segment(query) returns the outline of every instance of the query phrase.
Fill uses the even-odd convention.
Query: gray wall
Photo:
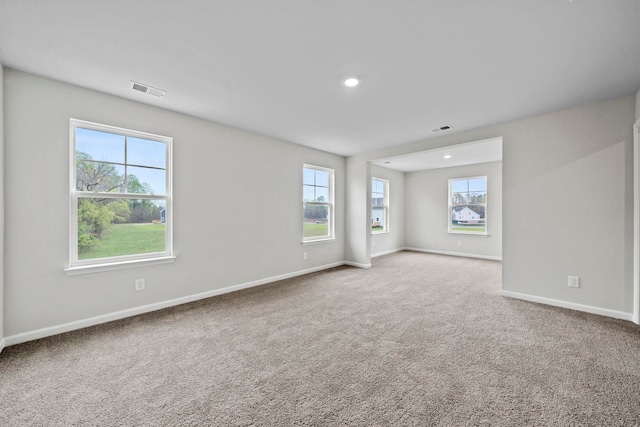
[[[4,84],[4,78],[3,80],[4,69],[2,63],[0,63],[0,351],[2,350],[4,341],[4,269],[4,188],[5,184],[4,171]]]
[[[6,169],[6,248],[4,336],[8,336],[267,278],[344,261],[345,161],[342,157],[142,104],[5,68],[4,72]],[[176,263],[68,277],[63,270],[68,265],[69,195],[69,117],[169,136],[174,138],[174,246],[177,257]],[[302,163],[334,168],[336,184],[336,242],[302,246]],[[134,292],[135,278],[146,278],[146,291]],[[308,260],[303,260],[303,252],[308,252]]]
[[[345,208],[345,256],[347,261],[354,265],[366,267],[371,265],[370,255],[371,251],[370,245],[371,239],[371,218],[370,205],[368,196],[371,192],[370,171],[372,165],[367,161],[367,157],[359,156],[351,156],[346,159],[346,199],[349,204]]]
[[[437,252],[485,257],[499,260],[502,256],[502,161],[472,165],[406,173],[406,232],[405,242],[407,247]],[[488,195],[487,214],[488,236],[456,234],[448,234],[448,224],[450,219],[448,211],[448,180],[454,178],[474,177],[472,176],[487,176]]]
[[[347,177],[351,192],[366,188],[365,164],[372,160],[501,136],[503,140],[503,289],[507,291],[627,313],[632,312],[633,230],[633,202],[632,126],[634,122],[635,93],[622,98],[426,140],[347,158]],[[361,203],[349,203],[346,216],[347,220],[346,253],[349,260],[360,263],[368,263],[367,238],[353,222],[363,221],[367,214],[367,207]],[[575,289],[567,287],[567,275],[579,275],[582,279],[581,288]]]
[[[389,180],[389,232],[385,233],[377,233],[371,235],[371,254],[374,256],[401,250],[405,245],[405,173],[374,165],[370,165],[370,171],[371,177]]]

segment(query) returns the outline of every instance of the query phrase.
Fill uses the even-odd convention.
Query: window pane
[[[155,141],[131,137],[127,137],[127,164],[131,164],[143,166],[148,166],[162,168],[166,168],[166,143]]]
[[[166,237],[165,228],[166,214],[164,200],[143,200],[88,198],[78,198],[78,259],[82,260],[89,259],[162,252],[166,251]]]
[[[315,170],[315,185],[319,186],[328,187],[329,187],[329,172],[320,170]]]
[[[304,204],[303,233],[303,238],[316,237],[324,237],[329,235],[329,206],[325,205],[308,204]]]
[[[125,137],[121,135],[81,128],[76,128],[76,153],[83,153],[83,158],[107,162],[124,163],[125,145]]]
[[[129,166],[127,169],[127,193],[150,194],[161,195],[166,194],[166,171],[164,170]]]
[[[310,168],[303,168],[303,184],[308,185],[314,185],[315,183],[315,170]]]
[[[372,217],[371,215],[372,223],[372,231],[380,231],[384,230],[384,227],[386,223],[385,218],[385,209],[382,207],[373,207],[372,210]]]
[[[315,186],[303,185],[303,201],[314,201],[315,199]]]
[[[475,233],[473,232],[483,233],[486,231],[485,212],[485,207],[476,205],[468,205],[464,206],[458,206],[451,209],[451,231],[457,231]]]
[[[486,203],[486,192],[471,192],[473,193],[469,193],[468,197],[469,203],[474,204],[482,204]]]
[[[465,204],[469,203],[468,198],[467,200],[468,194],[466,193],[452,192],[451,196],[451,203],[454,204]]]
[[[81,153],[76,153],[76,190],[80,191],[99,192],[103,192],[122,191],[124,182],[124,166],[87,160],[85,155]]]
[[[384,206],[384,194],[383,194],[376,193],[372,195],[372,206]]]
[[[372,192],[381,193],[385,192],[384,191],[384,182],[377,180],[372,180]]]
[[[464,179],[465,180],[452,180],[451,183],[451,192],[454,193],[454,192],[461,193],[466,193],[468,190],[468,180]]]
[[[316,192],[316,200],[314,201],[323,202],[329,202],[329,189],[324,187],[316,187],[315,194]]]
[[[486,191],[486,179],[484,178],[476,178],[472,179],[469,179],[469,191]]]

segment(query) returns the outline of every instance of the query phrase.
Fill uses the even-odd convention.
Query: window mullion
[[[78,198],[97,198],[120,199],[128,199],[135,200],[139,199],[150,200],[168,200],[168,195],[158,195],[150,194],[134,193],[94,192],[86,192],[76,191],[71,193]]]
[[[128,161],[127,157],[128,153],[127,147],[128,139],[128,138],[125,134],[124,141],[124,192],[127,193],[128,191]]]

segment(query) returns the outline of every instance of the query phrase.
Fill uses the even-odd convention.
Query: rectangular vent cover
[[[133,81],[131,81],[131,88],[134,90],[154,96],[161,98],[166,94],[166,91],[146,85]]]
[[[431,128],[431,132],[434,133],[442,131],[450,130],[451,128],[451,126],[449,125],[445,125],[440,127],[432,129]]]

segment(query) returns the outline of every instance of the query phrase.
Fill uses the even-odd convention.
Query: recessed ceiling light
[[[360,82],[360,78],[358,77],[352,76],[354,77],[350,77],[344,80],[344,85],[348,87],[353,87],[357,86]]]
[[[446,154],[442,157],[445,159],[451,159],[452,157],[452,155],[448,154]]]

